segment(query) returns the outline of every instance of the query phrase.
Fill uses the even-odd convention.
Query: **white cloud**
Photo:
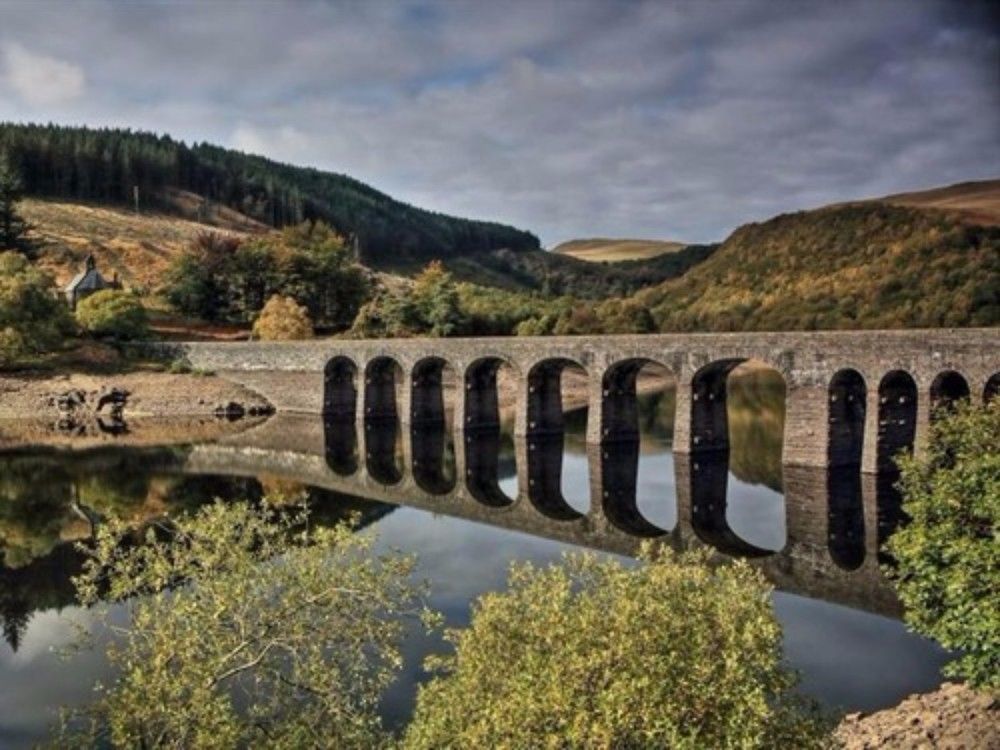
[[[5,66],[4,70],[6,81],[15,92],[27,103],[38,106],[56,105],[70,102],[80,97],[85,92],[85,77],[83,69],[78,66],[53,57],[33,53],[19,44],[14,43],[7,46],[4,52]]]

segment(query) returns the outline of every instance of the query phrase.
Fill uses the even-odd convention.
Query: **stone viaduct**
[[[637,440],[636,376],[644,364],[658,363],[675,379],[677,391],[673,451],[681,455],[704,455],[727,450],[726,382],[728,374],[741,363],[754,360],[780,372],[786,384],[786,418],[782,462],[787,466],[823,467],[858,466],[868,474],[891,468],[893,455],[906,447],[922,447],[935,406],[962,398],[989,399],[1000,390],[1000,329],[936,329],[922,330],[693,334],[452,339],[320,340],[305,342],[188,343],[161,345],[165,355],[248,386],[269,399],[279,412],[323,414],[332,419],[372,423],[393,418],[412,426],[443,424],[450,417],[456,434],[494,430],[499,424],[498,370],[508,366],[515,376],[515,434],[532,438],[561,434],[563,415],[561,379],[567,367],[585,372],[589,410],[587,442],[596,445]],[[450,413],[444,406],[449,376],[455,384]],[[411,430],[403,430],[403,441],[411,440]]]

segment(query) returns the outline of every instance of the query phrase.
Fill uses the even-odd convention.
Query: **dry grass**
[[[554,252],[593,262],[611,262],[631,260],[646,259],[682,250],[686,245],[682,243],[669,241],[596,238],[564,242],[553,249]]]
[[[40,249],[39,265],[53,274],[60,285],[65,284],[79,271],[85,257],[91,253],[95,256],[100,272],[110,279],[116,272],[127,287],[140,287],[152,292],[159,284],[162,276],[172,262],[200,232],[213,231],[242,236],[261,227],[248,219],[241,225],[235,216],[208,214],[210,223],[204,223],[163,213],[136,213],[123,209],[101,206],[38,200],[25,200],[19,208],[33,228],[32,234]]]
[[[877,200],[881,202],[907,207],[939,209],[953,213],[966,222],[987,226],[1000,225],[1000,179],[983,181],[960,183],[946,187],[892,195]]]

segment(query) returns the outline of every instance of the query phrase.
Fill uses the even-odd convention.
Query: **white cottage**
[[[117,289],[121,288],[116,275],[109,283],[99,272],[96,268],[96,262],[92,254],[87,256],[83,270],[74,277],[64,289],[64,294],[71,309],[75,309],[77,303],[82,299],[98,291],[106,289]]]

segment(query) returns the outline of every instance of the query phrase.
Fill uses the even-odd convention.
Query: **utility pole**
[[[133,187],[133,194],[135,210],[135,214],[139,214],[139,186],[135,185]]]

